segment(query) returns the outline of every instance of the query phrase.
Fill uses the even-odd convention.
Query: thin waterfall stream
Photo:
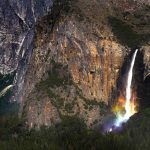
[[[131,116],[135,114],[137,112],[136,107],[137,106],[136,102],[136,98],[135,94],[136,95],[132,90],[133,71],[136,57],[137,55],[138,49],[136,49],[132,57],[132,60],[130,65],[129,72],[128,72],[126,81],[125,96],[123,97],[124,96],[120,96],[118,99],[118,101],[113,110],[114,114],[115,112],[116,118],[114,122],[113,126],[118,127],[120,127],[122,124],[123,123],[127,122]],[[111,132],[113,130],[112,127],[108,130]]]

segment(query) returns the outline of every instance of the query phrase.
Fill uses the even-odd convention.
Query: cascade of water
[[[135,105],[131,102],[132,91],[131,89],[132,83],[133,73],[133,69],[135,61],[136,56],[138,51],[138,50],[137,48],[133,55],[130,67],[127,78],[126,90],[125,103],[125,107],[124,105],[125,110],[125,114],[123,114],[123,115],[119,113],[117,114],[117,118],[115,124],[115,126],[120,126],[122,123],[127,121],[132,115],[136,113],[135,109]]]
[[[130,111],[131,113],[130,107],[131,93],[132,95],[131,87],[133,75],[133,69],[135,61],[136,56],[138,51],[138,50],[137,48],[133,56],[130,68],[128,75],[127,81],[126,92],[126,102],[125,106],[126,114],[125,115],[127,118],[127,120],[129,116],[130,118]]]
[[[13,85],[10,85],[6,87],[0,92],[0,97],[4,96],[7,91],[13,87]]]

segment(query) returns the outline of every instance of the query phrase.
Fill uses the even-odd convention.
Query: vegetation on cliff
[[[116,14],[113,14],[113,16],[109,16],[108,19],[108,21],[111,27],[112,27],[112,31],[114,34],[114,35],[120,43],[129,47],[134,48],[139,46],[139,47],[149,42],[150,38],[150,29],[149,27],[150,23],[150,18],[149,14],[150,12],[150,8],[148,5],[144,5],[143,8],[132,11],[134,12],[126,11],[121,13],[120,10],[118,13],[116,10]]]
[[[111,26],[112,26],[112,30],[115,36],[117,37],[118,41],[124,45],[126,45],[132,48],[134,48],[138,46],[140,46],[149,41],[150,37],[150,34],[141,34],[137,32],[133,29],[132,25],[129,24],[123,21],[122,20],[115,17],[109,17],[108,19]]]
[[[15,150],[81,150],[99,150],[97,149],[106,150],[143,150],[141,149],[147,150],[149,149],[150,139],[149,140],[150,123],[149,119],[150,115],[150,109],[146,109],[133,117],[131,119],[128,123],[124,125],[124,130],[119,133],[110,133],[102,134],[93,130],[88,129],[82,120],[75,117],[63,117],[63,121],[59,124],[50,128],[43,127],[38,131],[34,130],[30,130],[25,129],[24,125],[24,121],[19,119],[16,117],[0,118],[0,149],[5,150],[10,150],[8,149]]]
[[[87,129],[85,125],[82,120],[80,120],[77,118],[70,117],[64,118],[63,122],[62,123],[50,128],[46,128],[42,127],[40,131],[30,130],[32,131],[25,130],[22,126],[22,122],[16,118],[14,117],[15,118],[10,118],[5,120],[4,118],[0,120],[0,148],[3,150],[11,149],[12,150],[45,150],[85,150],[98,149],[105,150],[110,149],[115,150],[120,149],[124,150],[129,147],[128,146],[124,140],[125,139],[121,136],[117,136],[112,134],[105,135],[101,135],[101,134],[91,130]]]

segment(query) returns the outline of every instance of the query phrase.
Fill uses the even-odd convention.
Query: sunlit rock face
[[[149,76],[150,76],[150,45],[146,45],[148,46],[143,46],[144,56],[145,70],[145,78]]]
[[[25,24],[30,28],[31,27],[32,27],[35,22],[41,17],[51,10],[51,9],[53,2],[52,0],[23,0],[18,1],[14,0],[11,0],[9,3],[13,10],[16,14],[23,22]]]
[[[0,73],[5,74],[12,73],[10,72],[16,71],[16,76],[14,82],[14,95],[11,100],[12,101],[16,101],[20,102],[18,97],[23,93],[21,93],[24,81],[24,76],[28,67],[28,62],[29,62],[33,47],[33,41],[35,33],[35,27],[36,23],[42,16],[46,15],[50,11],[53,4],[52,0],[39,1],[39,0],[35,1],[35,0],[30,1],[22,0],[18,1],[14,0],[8,1],[9,0],[5,0],[0,3],[0,17],[1,21],[0,22]]]
[[[34,30],[34,26],[37,20],[42,16],[48,13],[49,12],[52,5],[52,1],[51,0],[43,1],[33,1],[35,0],[29,1],[25,1],[21,0],[19,1],[13,0],[9,1],[7,0],[3,0],[0,4],[0,20],[1,18],[0,25],[0,72],[6,74],[11,72],[17,69],[18,65],[18,63],[22,58],[26,59],[25,53],[30,46],[28,46],[32,43],[33,37],[34,32],[31,32],[31,30]],[[31,52],[31,47],[30,50]]]
[[[141,34],[150,32],[145,28],[138,28],[141,22],[131,13],[134,13],[138,16],[139,11],[143,6],[142,0],[138,3],[125,0],[117,1],[119,0],[112,1],[108,0],[104,1],[79,0],[76,2],[64,1],[59,1],[54,8],[52,0],[22,0],[18,1],[14,0],[8,1],[4,0],[0,5],[1,9],[0,14],[2,20],[0,23],[0,50],[0,72],[7,73],[17,69],[16,81],[14,100],[20,101],[20,114],[26,113],[27,123],[30,128],[43,125],[49,126],[60,121],[62,115],[78,115],[79,117],[84,119],[88,126],[93,126],[100,123],[107,110],[106,106],[102,106],[101,102],[107,105],[114,100],[114,96],[116,93],[116,85],[120,69],[124,61],[125,56],[129,53],[131,47],[127,44],[121,42],[120,38],[116,35],[108,21],[108,17],[113,16],[130,25],[131,24],[133,29]],[[149,68],[149,55],[148,53],[149,45],[144,48],[144,58],[147,68]],[[149,10],[141,10],[146,17],[144,17],[144,21],[148,24],[149,20],[148,14]],[[145,74],[147,74],[149,69],[145,70]],[[144,3],[148,9],[147,4],[149,3]],[[46,79],[47,84],[43,83]]]
[[[39,119],[41,115],[44,116],[43,107],[39,104],[43,101],[53,101],[52,105],[56,107],[58,111],[61,115],[77,115],[85,120],[88,126],[93,126],[97,123],[101,122],[102,118],[104,115],[103,109],[100,103],[108,104],[112,97],[112,93],[115,93],[116,81],[125,56],[129,50],[113,39],[112,33],[107,23],[107,19],[103,17],[95,15],[96,14],[100,14],[102,11],[108,15],[106,11],[101,10],[95,8],[95,10],[90,12],[85,10],[89,8],[84,4],[81,6],[80,4],[74,4],[75,9],[72,14],[68,14],[63,10],[61,15],[57,19],[52,31],[48,24],[51,22],[51,16],[44,17],[39,24],[35,41],[35,45],[27,73],[25,78],[25,82],[23,90],[23,95],[19,98],[28,106],[25,110],[29,116],[28,123],[29,127],[34,126],[47,125],[47,119],[53,120],[47,115],[41,119],[42,121],[37,122],[35,118],[39,115],[37,115],[32,118],[30,112],[37,114],[38,110],[40,112]],[[63,69],[59,72],[59,76],[65,76],[72,80],[73,84],[69,85],[67,83],[57,86],[50,85],[47,87],[49,96],[49,99],[42,96],[38,97],[36,93],[42,93],[43,89],[37,89],[37,84],[41,81],[47,80],[49,70],[55,77],[55,73],[53,70],[53,61],[67,67]],[[36,105],[33,101],[36,100],[32,98],[33,94],[40,99],[36,101]],[[60,105],[55,104],[54,101],[60,101]],[[80,9],[84,11],[80,13]],[[95,18],[92,17],[94,13]],[[80,8],[76,8],[77,5]],[[34,107],[29,108],[30,106]]]
[[[23,34],[22,31],[26,30],[26,28],[19,18],[18,18],[13,10],[9,4],[9,2],[5,0],[0,3],[0,15],[1,19],[0,24],[0,72],[3,73],[7,73],[12,71],[16,69],[18,61],[18,57],[20,49],[19,47],[22,39],[23,38]]]
[[[112,14],[126,23],[133,20],[131,12],[137,13],[139,9],[143,9],[141,2],[139,7],[133,2],[131,6],[129,1],[124,1],[126,5],[122,5],[118,0],[115,6],[115,4],[102,1],[100,3],[95,1],[85,1],[87,2],[79,1],[75,3],[69,3],[69,7],[61,7],[64,9],[60,9],[61,15],[54,8],[54,12],[50,15],[45,17],[38,23],[35,41],[35,45],[27,73],[25,77],[25,81],[23,91],[20,97],[23,104],[21,110],[27,112],[27,123],[29,127],[45,125],[49,126],[53,123],[55,124],[64,115],[77,115],[85,120],[86,124],[90,127],[101,123],[108,109],[105,105],[114,100],[114,96],[116,91],[116,85],[120,69],[124,61],[125,56],[130,52],[130,45],[127,43],[123,43],[113,31],[107,19]],[[47,107],[47,102],[51,102],[50,110],[54,107],[57,111],[52,112],[52,115],[43,111],[43,107]],[[148,33],[145,28],[140,29],[135,26],[135,30],[138,30],[140,35],[142,32]],[[67,83],[65,79],[60,84],[53,82],[61,78],[67,78]],[[148,64],[147,51],[143,50],[144,53],[145,63]],[[124,16],[124,14],[118,15],[120,11],[123,12],[129,11],[129,16]],[[46,97],[41,95],[46,88]],[[50,117],[57,116],[58,120],[54,120]],[[100,102],[105,102],[103,107]],[[133,36],[137,36],[134,32]],[[145,9],[143,11],[145,15]],[[71,79],[72,83],[69,83]],[[30,112],[32,112],[32,116]]]

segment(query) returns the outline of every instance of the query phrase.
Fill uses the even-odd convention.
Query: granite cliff
[[[84,119],[86,123],[89,127],[93,127],[101,123],[105,115],[109,112],[111,104],[115,99],[117,94],[117,87],[120,71],[126,59],[133,50],[138,47],[143,55],[144,72],[142,81],[149,80],[150,66],[150,31],[149,27],[150,17],[149,13],[150,9],[149,1],[139,1],[117,0],[113,1],[109,0],[105,1],[100,0],[86,1],[79,0],[77,1],[35,1],[20,1],[18,2],[14,1],[4,1],[1,5],[1,16],[4,21],[0,24],[1,40],[1,46],[2,52],[0,52],[0,65],[2,74],[7,74],[16,70],[16,76],[14,82],[13,97],[10,99],[15,100],[20,104],[19,114],[27,119],[26,123],[30,128],[44,125],[49,126],[61,121],[64,116],[71,116],[76,115]],[[10,22],[10,16],[13,17]]]

